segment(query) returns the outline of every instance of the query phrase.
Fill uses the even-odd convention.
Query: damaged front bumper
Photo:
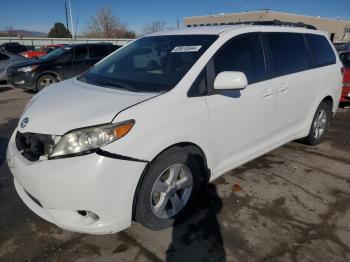
[[[132,158],[114,154],[101,150],[95,153],[76,157],[51,160],[41,160],[32,162],[23,157],[17,149],[15,142],[16,129],[8,145],[7,156],[8,165],[13,175],[16,189],[20,197],[30,209],[38,215],[64,229],[77,232],[96,234],[104,234],[113,233],[123,230],[131,225],[134,194],[141,175],[147,164],[145,160],[136,161]]]

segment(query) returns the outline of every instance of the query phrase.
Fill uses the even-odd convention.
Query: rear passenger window
[[[276,77],[294,73],[309,69],[309,63],[308,52],[307,48],[303,34],[287,33],[266,33],[267,47],[268,51],[270,55],[269,63],[270,67],[270,73],[271,77]]]
[[[318,67],[333,64],[337,63],[336,62],[336,57],[334,53],[334,52],[325,36],[320,35],[316,35],[309,34],[305,35],[309,48],[311,54],[312,62],[313,67]]]
[[[108,55],[109,54],[109,50],[107,46],[94,46],[90,47],[90,58],[102,58]]]
[[[258,33],[252,33],[239,36],[234,38],[227,43],[216,53],[214,57],[215,69],[215,73],[217,76],[220,72],[227,71],[239,71],[245,73],[248,81],[248,84],[252,84],[266,79],[266,72],[263,52],[261,43],[260,38]]]

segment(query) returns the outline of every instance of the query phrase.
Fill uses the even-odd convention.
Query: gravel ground
[[[288,144],[241,167],[227,173],[210,185],[208,198],[202,200],[191,216],[180,224],[170,229],[155,232],[147,229],[136,223],[130,228],[118,234],[101,236],[80,234],[64,231],[36,216],[24,205],[15,192],[11,175],[4,160],[6,148],[9,137],[16,125],[22,109],[32,94],[16,89],[4,90],[0,96],[0,261],[187,261],[350,261],[350,109],[340,109],[335,118],[333,126],[323,143],[313,148],[294,142]]]

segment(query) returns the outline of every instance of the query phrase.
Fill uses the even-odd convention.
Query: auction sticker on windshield
[[[200,45],[196,46],[178,46],[174,47],[174,49],[170,52],[195,52],[199,51],[202,46]]]

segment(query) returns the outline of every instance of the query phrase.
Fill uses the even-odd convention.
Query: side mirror
[[[216,77],[214,83],[214,89],[219,90],[239,90],[243,89],[247,87],[248,83],[246,76],[243,72],[231,71],[226,71],[219,73]]]

